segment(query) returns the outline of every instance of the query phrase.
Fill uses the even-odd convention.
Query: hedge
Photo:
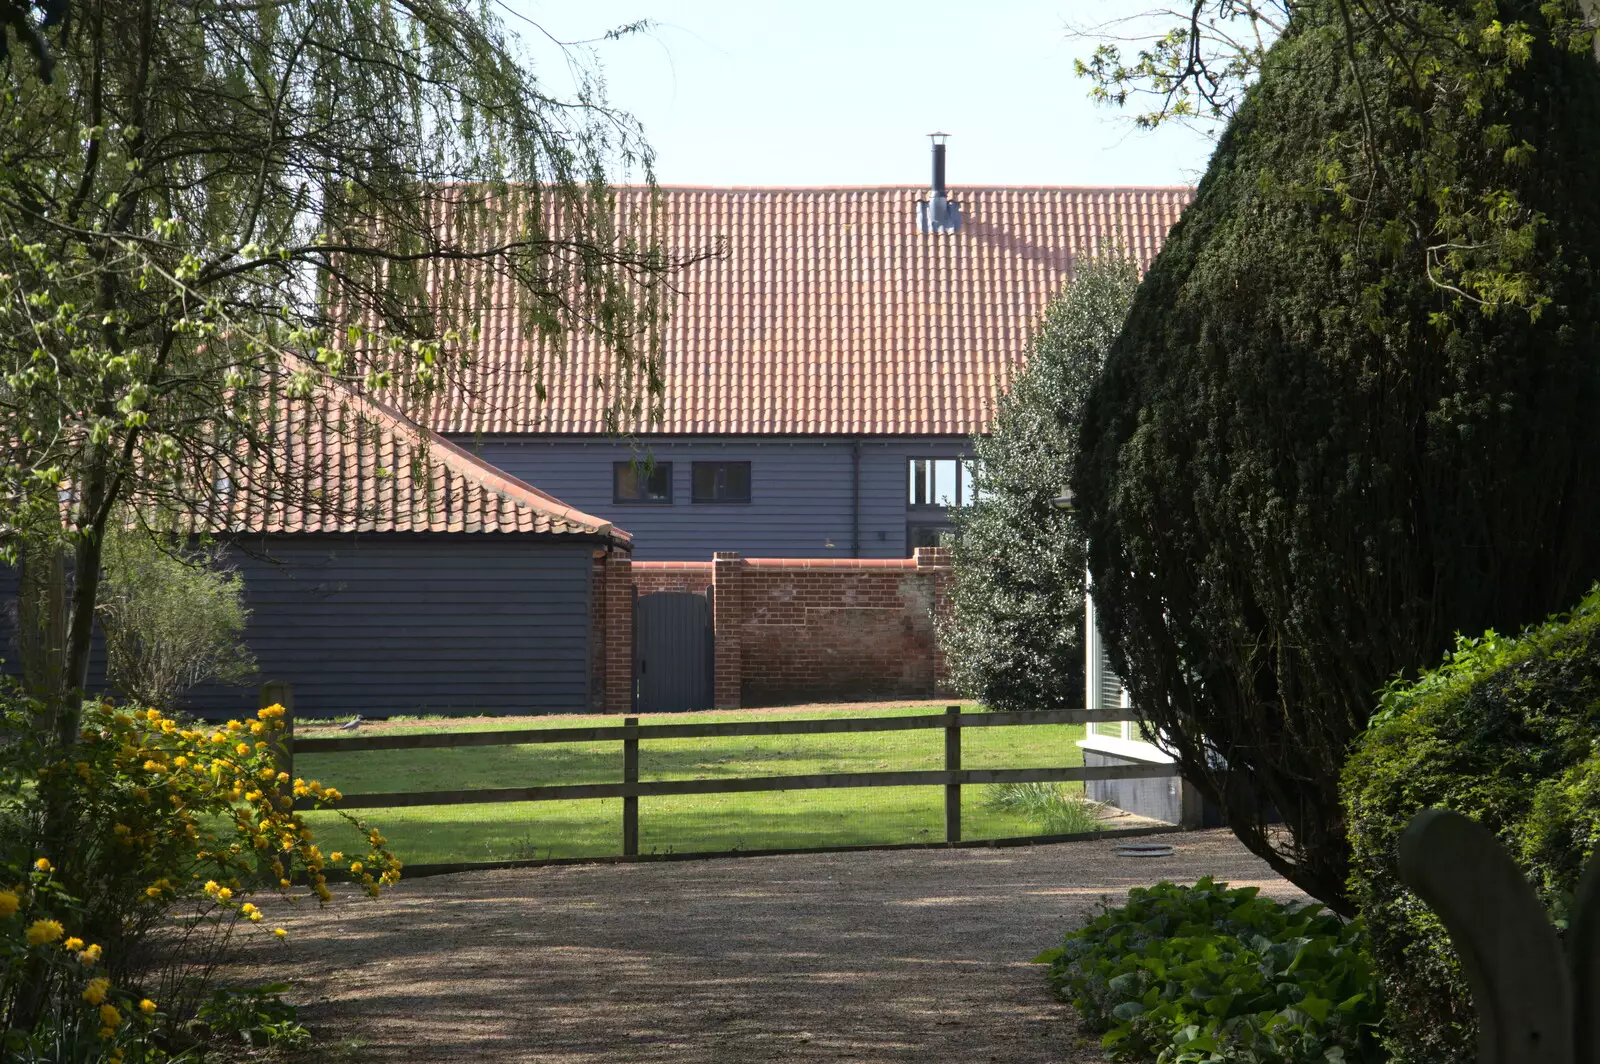
[[[1476,1027],[1468,990],[1441,922],[1398,880],[1396,841],[1416,812],[1432,806],[1455,809],[1493,830],[1526,873],[1560,927],[1581,869],[1600,833],[1600,586],[1596,586],[1573,611],[1509,639],[1490,632],[1477,639],[1461,639],[1442,665],[1411,683],[1393,683],[1385,692],[1379,713],[1347,762],[1343,785],[1353,855],[1350,891],[1369,928],[1373,955],[1384,982],[1388,1005],[1389,1047],[1396,1064],[1469,1060],[1475,1055]]]

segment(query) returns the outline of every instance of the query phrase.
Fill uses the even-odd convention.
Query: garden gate
[[[713,708],[713,632],[710,605],[706,595],[686,592],[655,592],[636,599],[634,624],[635,640],[634,668],[637,711],[643,712],[666,712]]]

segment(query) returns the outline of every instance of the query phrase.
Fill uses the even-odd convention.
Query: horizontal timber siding
[[[852,437],[643,437],[633,440],[594,437],[456,436],[451,439],[504,471],[634,535],[633,557],[638,560],[705,560],[712,551],[735,551],[746,557],[852,557]],[[862,438],[860,556],[870,558],[906,557],[907,463],[912,457],[952,457],[971,453],[967,437]],[[672,504],[614,504],[611,468],[638,455],[673,464]],[[693,461],[750,461],[751,503],[692,503],[691,478]]]
[[[392,534],[270,537],[245,540],[230,554],[243,572],[251,615],[247,640],[261,667],[261,678],[293,683],[299,716],[321,717],[360,713],[368,716],[426,712],[447,714],[584,711],[588,705],[592,546],[529,536],[437,536]],[[197,709],[238,708],[240,695],[213,686],[194,695]]]

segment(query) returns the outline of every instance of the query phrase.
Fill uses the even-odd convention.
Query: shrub
[[[1051,986],[1072,1003],[1086,1029],[1104,1033],[1103,1043],[1118,1060],[1154,1059],[1163,1062],[1361,1062],[1382,1060],[1374,1030],[1381,1017],[1378,989],[1359,923],[1347,923],[1314,904],[1296,905],[1259,897],[1256,888],[1236,888],[1204,878],[1190,888],[1166,882],[1130,891],[1127,905],[1107,910],[1035,960],[1048,964]]]
[[[1045,834],[1070,834],[1092,832],[1100,829],[1099,813],[1104,805],[1089,800],[1081,791],[1070,791],[1061,783],[1038,782],[989,785],[984,801],[991,807],[1025,817]]]
[[[975,499],[954,512],[953,571],[948,619],[940,622],[940,639],[956,685],[965,694],[1000,710],[1082,705],[1083,699],[1084,545],[1069,515],[1052,503],[1066,489],[1084,399],[1123,320],[1139,278],[1137,264],[1118,253],[1107,253],[1078,264],[1071,280],[1045,312],[1029,345],[1027,364],[998,403],[989,434],[975,437]]]
[[[1395,682],[1385,691],[1374,725],[1361,739],[1345,768],[1344,791],[1353,853],[1351,891],[1367,922],[1390,1002],[1390,1049],[1400,1064],[1471,1059],[1477,1029],[1468,990],[1441,922],[1398,878],[1396,841],[1416,812],[1435,806],[1457,810],[1494,831],[1525,872],[1560,926],[1582,867],[1600,837],[1600,590],[1597,586],[1574,611],[1509,639],[1490,632],[1477,639],[1462,638],[1440,666],[1411,683]]]
[[[260,925],[265,917],[248,897],[261,888],[328,899],[327,871],[345,868],[373,894],[398,879],[400,866],[377,831],[347,815],[366,835],[368,850],[360,855],[324,854],[292,804],[296,796],[329,806],[341,797],[336,789],[289,777],[274,766],[272,739],[282,724],[282,707],[264,708],[253,721],[214,726],[187,725],[156,710],[125,711],[100,703],[84,707],[81,736],[69,761],[33,729],[38,705],[14,698],[0,712],[0,884],[19,884],[0,892],[0,1016],[6,1017],[6,1059],[101,1060],[145,1052],[152,1025],[171,1031],[191,1016],[221,950],[238,924]],[[98,1009],[109,1002],[118,1011],[116,1024]]]
[[[108,676],[114,686],[132,703],[171,709],[183,691],[204,682],[242,683],[255,672],[254,660],[242,642],[248,615],[241,576],[223,564],[218,547],[182,544],[142,529],[117,526],[108,529],[104,554],[105,573],[97,607],[106,642]]]
[[[1571,0],[1395,0],[1377,5],[1302,0],[1217,149],[1191,203],[1148,272],[1086,407],[1074,489],[1087,530],[1097,621],[1140,715],[1176,755],[1183,777],[1218,802],[1231,829],[1278,872],[1338,911],[1352,912],[1340,785],[1341,764],[1389,678],[1434,664],[1459,632],[1514,630],[1570,605],[1600,573],[1600,282],[1600,67],[1572,27]],[[1455,293],[1504,272],[1489,262],[1515,246],[1515,271],[1548,305],[1487,307]],[[1467,226],[1517,231],[1510,243],[1484,232],[1453,238]]]

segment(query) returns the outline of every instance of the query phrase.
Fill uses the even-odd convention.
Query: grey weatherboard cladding
[[[260,665],[260,680],[285,680],[294,685],[297,714],[305,718],[361,715],[580,712],[588,710],[592,544],[532,535],[466,535],[381,533],[248,537],[230,555],[243,574],[251,616],[246,638]],[[187,709],[207,717],[240,715],[256,708],[256,687],[230,688],[212,684],[196,688],[184,701]],[[17,672],[13,638],[16,571],[0,571],[0,641],[7,674]],[[91,692],[106,691],[104,660],[97,637],[90,678]]]
[[[299,716],[564,712],[586,711],[589,698],[589,622],[593,545],[529,535],[314,535],[243,538],[233,556],[244,576],[251,617],[247,640],[259,662],[262,679],[292,682]],[[213,686],[196,692],[190,701],[200,710],[241,710],[243,693]]]
[[[478,439],[457,435],[453,441],[514,477],[535,484],[578,509],[611,522],[632,534],[635,560],[708,560],[712,551],[736,551],[747,557],[851,558],[852,554],[854,437],[639,437],[634,441],[604,438],[495,436]],[[967,437],[865,437],[861,439],[860,557],[893,558],[906,556],[908,461],[914,457],[953,457],[971,453]],[[673,504],[620,504],[613,502],[613,463],[636,456],[672,463]],[[750,461],[752,500],[748,503],[691,503],[691,466],[694,461]]]

